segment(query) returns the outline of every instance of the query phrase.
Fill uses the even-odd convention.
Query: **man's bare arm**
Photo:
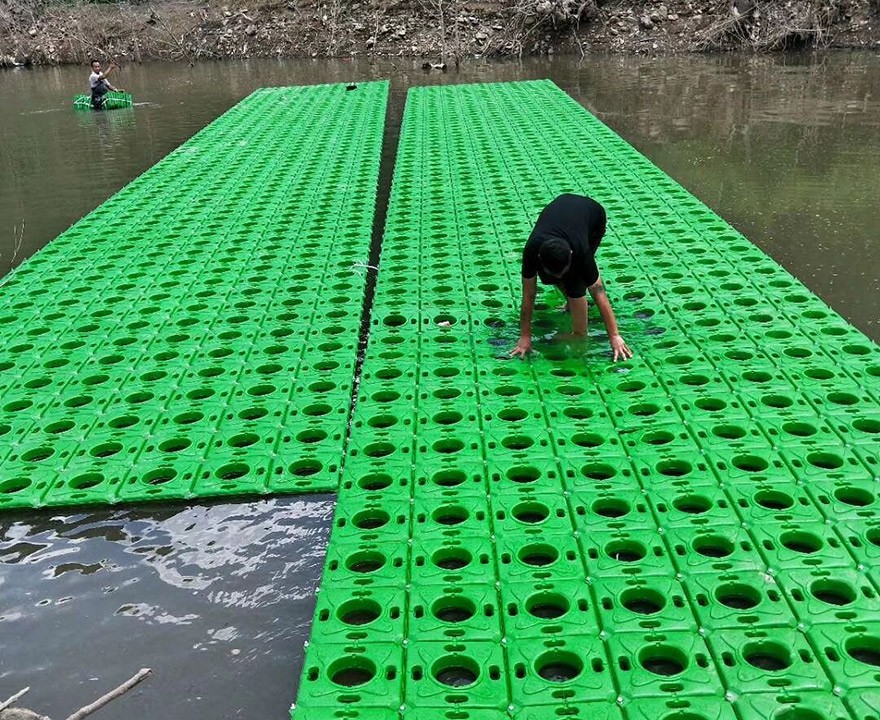
[[[537,290],[537,277],[522,279],[522,300],[520,314],[520,337],[517,344],[510,354],[514,356],[524,357],[531,350],[531,323]]]
[[[606,329],[613,352],[615,362],[619,358],[626,359],[632,357],[632,352],[626,345],[619,333],[617,323],[602,280],[601,275],[595,283],[588,288],[591,295],[599,311]]]
[[[603,282],[600,276],[595,283],[588,288],[590,294],[599,311],[606,328],[609,337],[619,334],[615,317],[609,301],[606,292]]]

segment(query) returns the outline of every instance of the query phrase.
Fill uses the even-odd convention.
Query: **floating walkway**
[[[295,720],[503,720],[866,720],[877,717],[880,702],[880,522],[877,517],[880,360],[877,349],[791,276],[549,82],[411,89],[408,96],[385,232],[368,349],[328,553],[294,716]],[[612,366],[597,318],[591,318],[594,349],[586,360],[545,344],[531,363],[500,360],[517,336],[521,248],[542,205],[560,192],[587,192],[605,205],[611,222],[598,262],[622,326],[638,356],[622,366]]]
[[[368,258],[388,83],[265,90],[245,100],[28,261],[0,290],[0,509],[337,489],[339,499],[294,715],[295,720],[875,720],[880,712],[880,351],[780,267],[548,81],[413,89],[408,94],[355,413],[350,410],[365,280],[353,265]],[[603,202],[611,219],[599,262],[623,332],[638,355],[613,366],[596,316],[587,355],[543,341],[531,363],[503,359],[517,336],[521,248],[542,205],[561,192],[585,192]],[[548,291],[534,321],[537,336],[561,324]]]
[[[349,416],[366,277],[353,264],[367,262],[371,239],[388,84],[378,81],[348,92],[343,85],[258,90],[28,260],[0,290],[0,509],[211,497],[228,495],[336,490]]]

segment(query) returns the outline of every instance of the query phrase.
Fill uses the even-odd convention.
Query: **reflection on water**
[[[98,131],[95,139],[103,148],[113,144],[114,140],[118,133],[136,133],[136,109],[132,108],[122,108],[117,110],[97,112],[89,110],[80,110],[75,113],[78,126],[88,132],[92,130]]]
[[[98,511],[68,516],[12,515],[0,517],[0,667],[0,696],[30,684],[29,705],[61,718],[146,666],[156,672],[140,692],[113,703],[118,717],[153,718],[283,717],[292,697],[311,618],[314,589],[320,576],[333,502],[331,497],[320,497],[175,508],[165,507],[127,511]],[[232,693],[227,685],[232,682],[248,691]],[[86,651],[91,661],[81,662]]]
[[[763,57],[680,58],[642,63],[635,71],[629,58],[618,61],[618,87],[594,76],[577,84],[581,101],[649,157],[804,282],[832,306],[874,339],[880,339],[880,247],[875,239],[880,216],[874,179],[880,172],[880,57],[866,54],[835,53],[826,55]]]

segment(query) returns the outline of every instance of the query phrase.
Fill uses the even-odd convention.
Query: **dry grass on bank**
[[[228,59],[254,57],[323,57],[357,55],[406,55],[452,63],[462,57],[608,50],[618,52],[682,52],[749,48],[759,52],[837,44],[863,46],[880,41],[879,0],[174,0],[107,2],[84,0],[1,0],[0,5],[0,64],[31,63],[35,64],[84,63],[94,56],[123,61]]]

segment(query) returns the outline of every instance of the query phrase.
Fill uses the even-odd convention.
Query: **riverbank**
[[[0,65],[85,63],[94,56],[122,61],[239,59],[257,57],[304,57],[393,56],[420,57],[433,64],[452,63],[463,57],[608,52],[638,54],[662,54],[742,49],[765,51],[834,47],[880,48],[880,0],[835,0],[819,3],[802,0],[733,0],[729,5],[708,0],[618,0],[598,4],[593,0],[523,0],[495,2],[447,0],[398,0],[343,3],[339,0],[246,0],[242,2],[169,0],[143,5],[137,3],[54,5],[36,0],[10,0],[0,8]]]

